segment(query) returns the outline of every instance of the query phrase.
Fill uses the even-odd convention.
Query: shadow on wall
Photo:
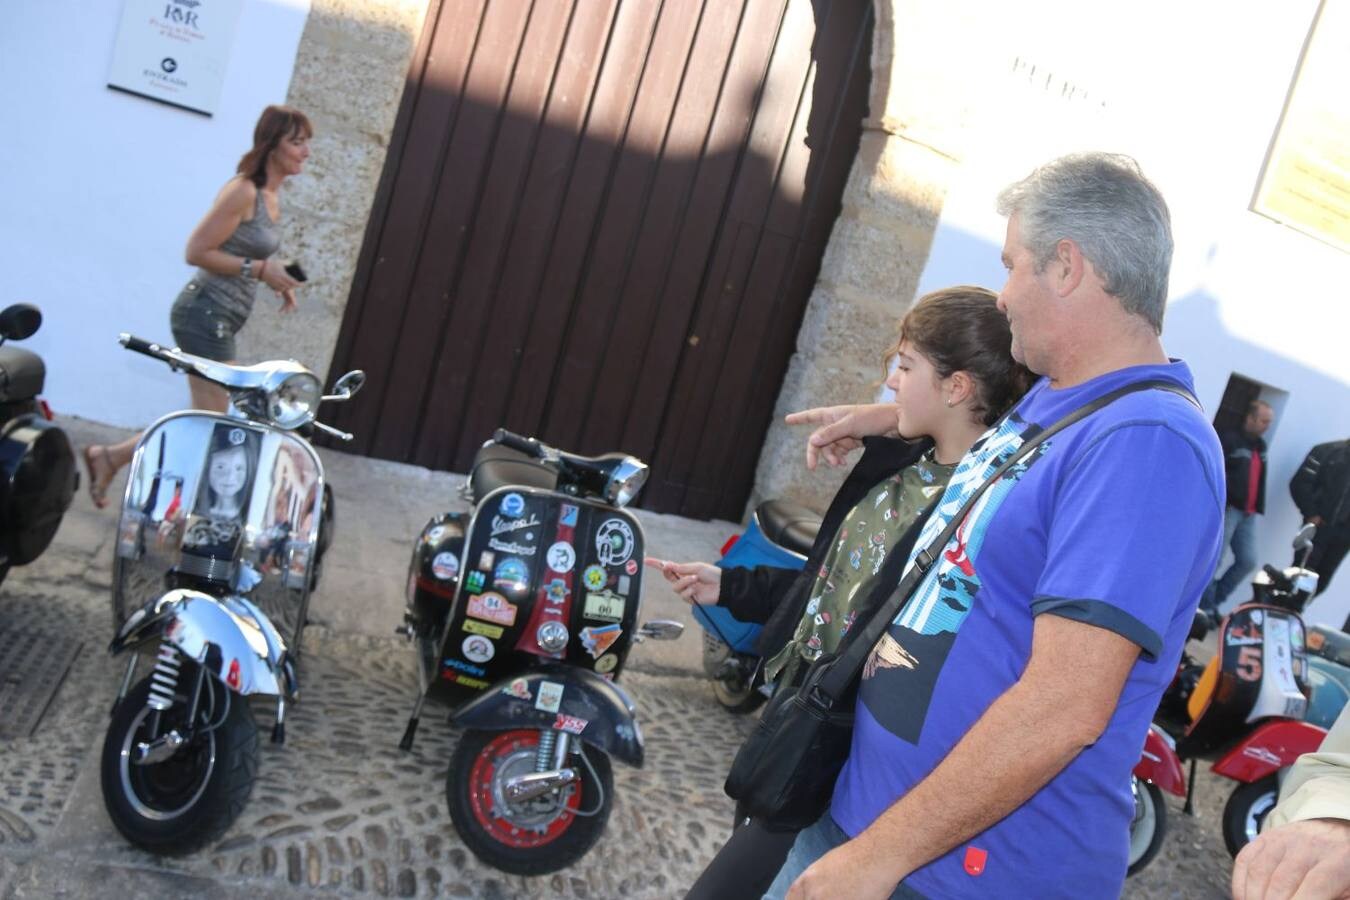
[[[446,0],[431,12],[414,59],[331,369],[365,368],[372,379],[359,401],[341,409],[340,426],[357,434],[358,453],[465,472],[477,447],[500,425],[584,454],[621,449],[648,460],[654,472],[642,500],[647,508],[702,518],[738,518],[750,487],[758,454],[856,152],[869,89],[872,11],[850,0],[750,0],[705,4],[623,0],[525,5]]]

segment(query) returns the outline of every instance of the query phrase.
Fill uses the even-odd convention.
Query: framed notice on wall
[[[243,0],[125,0],[114,52],[108,87],[209,116],[216,110]]]
[[[1322,0],[1301,60],[1251,209],[1350,253],[1350,106],[1346,100],[1350,77],[1350,0]]]

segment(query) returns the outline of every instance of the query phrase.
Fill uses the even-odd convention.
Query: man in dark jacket
[[[1267,466],[1267,448],[1263,436],[1273,422],[1273,410],[1269,404],[1255,399],[1249,406],[1240,428],[1219,433],[1224,453],[1227,494],[1224,522],[1224,546],[1232,549],[1234,556],[1232,565],[1213,581],[1202,598],[1201,606],[1216,615],[1233,590],[1243,583],[1257,565],[1256,534],[1256,517],[1264,513],[1265,478]]]
[[[1350,545],[1350,440],[1340,440],[1317,445],[1308,453],[1290,483],[1290,492],[1305,521],[1317,526],[1312,551],[1305,565],[1320,574],[1318,594],[1325,590]],[[1346,619],[1344,630],[1350,630],[1350,618]]]

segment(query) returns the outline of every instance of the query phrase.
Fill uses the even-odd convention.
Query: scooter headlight
[[[280,428],[294,430],[314,420],[322,394],[322,387],[317,377],[310,372],[298,372],[289,375],[267,394],[267,410],[269,419]]]
[[[633,500],[644,485],[649,475],[649,468],[645,463],[631,456],[620,461],[611,474],[605,490],[606,499],[616,507],[623,507]]]

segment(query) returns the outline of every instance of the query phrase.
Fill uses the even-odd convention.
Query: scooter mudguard
[[[1312,691],[1304,721],[1329,730],[1341,711],[1350,701],[1350,668],[1329,659],[1309,654],[1308,658],[1309,680]]]
[[[756,515],[752,517],[745,531],[729,548],[717,564],[721,568],[752,568],[762,565],[799,570],[805,565],[802,558],[770,541],[762,532]],[[692,610],[694,618],[702,628],[737,652],[752,655],[756,653],[756,642],[762,629],[762,625],[738,621],[723,607],[695,605]]]
[[[1293,764],[1300,755],[1317,750],[1328,731],[1301,721],[1272,721],[1256,729],[1248,737],[1215,763],[1212,769],[1216,774],[1244,783],[1252,783]]]
[[[263,615],[249,602],[237,597],[216,598],[196,591],[174,590],[132,613],[120,628],[109,649],[116,654],[155,640],[169,643],[239,694],[287,695],[278,676],[282,669],[286,648],[280,636]]]
[[[463,560],[463,551],[470,520],[469,515],[458,513],[443,513],[431,518],[423,528],[414,547],[407,588],[407,607],[409,615],[418,623],[428,625],[433,633],[438,633],[443,626],[456,592]]]
[[[1185,776],[1180,759],[1169,741],[1155,725],[1150,727],[1140,759],[1132,773],[1140,779],[1153,783],[1161,789],[1177,796],[1186,796]]]
[[[552,728],[578,735],[582,741],[630,765],[642,768],[644,756],[643,739],[635,717],[635,705],[625,692],[615,684],[588,670],[574,667],[550,667],[499,681],[452,714],[451,721],[458,726],[493,731],[522,728],[533,729]]]

